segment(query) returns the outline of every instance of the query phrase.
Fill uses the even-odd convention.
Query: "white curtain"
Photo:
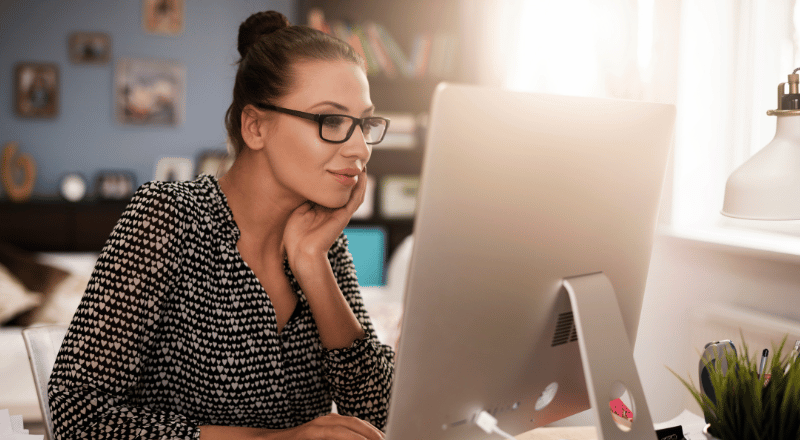
[[[481,83],[525,91],[657,101],[676,104],[678,109],[673,160],[668,178],[663,219],[675,225],[715,225],[723,222],[720,215],[725,181],[732,170],[769,142],[775,131],[775,118],[766,116],[767,110],[776,108],[777,85],[796,67],[800,67],[795,22],[795,0],[481,0],[467,3],[464,19],[470,22],[477,54],[481,59],[476,75]]]

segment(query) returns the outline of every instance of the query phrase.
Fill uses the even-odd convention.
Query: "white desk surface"
[[[563,439],[574,440],[597,440],[597,432],[594,426],[582,427],[544,427],[538,428],[521,435],[517,436],[517,440],[559,440]]]
[[[517,436],[517,440],[596,440],[598,436],[595,426],[578,426],[576,427],[541,427]],[[702,432],[705,422],[702,416],[697,415],[685,409],[681,414],[670,420],[665,422],[655,424],[655,429],[660,429],[673,426],[682,425],[686,440],[707,440],[707,437]]]

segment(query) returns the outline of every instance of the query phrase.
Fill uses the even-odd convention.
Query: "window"
[[[795,0],[697,0],[677,2],[673,0],[562,0],[557,2],[530,0],[496,3],[487,0],[492,6],[486,28],[495,30],[487,39],[492,44],[487,61],[492,66],[479,73],[484,82],[524,91],[648,100],[676,104],[677,110],[673,162],[667,181],[664,221],[674,229],[704,230],[726,228],[728,234],[757,229],[800,236],[800,222],[751,222],[727,219],[720,214],[727,175],[770,141],[775,133],[776,118],[766,115],[766,111],[777,108],[777,87],[800,63],[799,45],[800,13]]]

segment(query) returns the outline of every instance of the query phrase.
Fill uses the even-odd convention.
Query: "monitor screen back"
[[[389,440],[486,438],[472,421],[479,411],[486,410],[498,418],[500,428],[515,435],[590,408],[568,298],[560,285],[563,278],[603,271],[613,284],[631,348],[636,336],[675,114],[673,105],[622,100],[523,93],[484,87],[442,83],[436,90],[432,104],[414,227],[415,241],[404,302],[404,313],[387,430]]]

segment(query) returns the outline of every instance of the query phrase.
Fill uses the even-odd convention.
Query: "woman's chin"
[[[333,198],[326,198],[328,199],[309,200],[313,203],[319,206],[333,210],[338,209],[344,207],[347,203],[349,199]]]

